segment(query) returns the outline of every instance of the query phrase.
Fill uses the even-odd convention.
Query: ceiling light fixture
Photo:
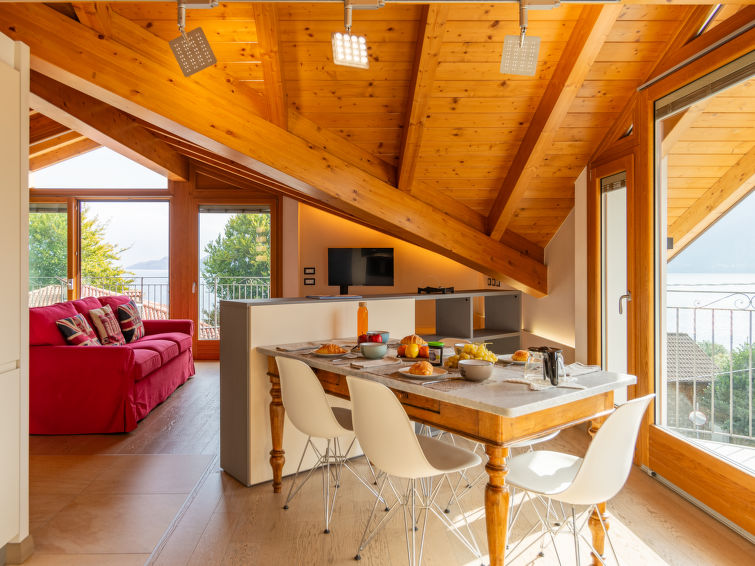
[[[504,37],[502,57],[500,69],[500,73],[528,76],[534,76],[536,72],[540,43],[540,37],[534,36],[526,36],[527,24],[527,8],[549,9],[560,5],[558,0],[547,0],[543,2],[519,0],[519,16],[520,36],[508,35]]]
[[[332,40],[333,62],[338,65],[348,66],[365,69],[369,69],[369,60],[367,52],[366,37],[351,34],[352,22],[352,9],[376,9],[384,6],[384,0],[344,0],[344,26],[347,33],[335,32],[332,35]]]
[[[186,9],[208,9],[217,6],[218,0],[202,3],[186,3],[182,0],[177,0],[178,14],[178,27],[181,35],[169,42],[171,48],[184,75],[188,77],[199,71],[215,64],[217,60],[202,29],[197,28],[187,33],[185,29]]]

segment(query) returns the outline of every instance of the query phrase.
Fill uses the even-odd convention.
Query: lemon
[[[418,356],[419,352],[419,345],[417,344],[408,344],[405,352],[405,356],[409,358],[415,358]]]

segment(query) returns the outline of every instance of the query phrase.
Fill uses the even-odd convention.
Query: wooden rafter
[[[103,37],[41,4],[25,4],[11,7],[0,5],[0,29],[14,38],[29,43],[33,54],[32,66],[102,100],[278,181],[305,195],[316,196],[323,194],[338,202],[339,209],[393,235],[442,254],[479,271],[493,275],[510,285],[537,296],[547,293],[547,270],[543,264],[484,235],[455,218],[428,210],[427,206],[401,191],[353,166],[336,155],[287,132],[261,117],[257,110],[239,102],[247,99],[236,91],[232,80],[206,83],[200,72],[190,80],[184,79],[174,61],[169,65],[160,63],[165,58],[158,53],[169,51],[167,43],[127,21],[119,21],[123,34],[116,40]],[[116,17],[113,13],[112,21],[115,38]]]
[[[503,182],[488,217],[489,235],[498,241],[503,235],[529,182],[537,174],[537,167],[550,149],[556,131],[569,110],[589,70],[621,10],[621,5],[603,5],[599,6],[585,6],[561,56],[551,79],[548,84],[523,140]]]
[[[59,135],[69,131],[69,128],[36,111],[32,111],[29,118],[30,132],[29,144],[34,144]]]
[[[30,171],[35,171],[66,160],[100,147],[98,143],[85,137],[77,132],[69,131],[58,136],[30,145],[29,152],[29,167]]]
[[[111,35],[111,9],[109,3],[105,2],[73,2],[73,7],[77,17],[82,24],[106,36]]]
[[[64,85],[33,70],[31,76],[31,104],[37,110],[51,117],[99,144],[114,150],[142,165],[173,180],[188,180],[188,163],[186,159],[138,125],[129,115],[98,100]]]
[[[424,126],[436,70],[438,66],[441,46],[443,42],[443,31],[449,11],[448,5],[430,4],[424,8],[420,22],[421,36],[418,42],[414,70],[402,139],[398,177],[398,188],[410,192],[414,185],[416,166],[423,135]]]
[[[262,66],[266,94],[269,110],[269,119],[275,124],[285,129],[287,128],[288,117],[283,76],[279,48],[278,20],[277,9],[275,5],[270,3],[253,3],[253,11]]]
[[[746,154],[703,194],[696,202],[674,221],[668,230],[669,236],[673,238],[673,249],[668,251],[668,259],[672,258],[682,250],[734,205],[755,188],[755,147]]]

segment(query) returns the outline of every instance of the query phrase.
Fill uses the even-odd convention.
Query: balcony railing
[[[691,438],[755,447],[753,412],[753,387],[755,347],[753,340],[753,322],[755,310],[755,292],[723,290],[685,290],[668,289],[667,298],[667,338],[665,398],[665,423],[669,428]]]
[[[211,279],[202,279],[199,290],[200,322],[200,339],[215,340],[220,339],[219,328],[220,324],[219,315],[220,300],[270,299],[270,277],[220,277]]]
[[[34,307],[45,306],[67,300],[68,283],[65,278],[51,277],[30,277],[29,282],[29,307]]]

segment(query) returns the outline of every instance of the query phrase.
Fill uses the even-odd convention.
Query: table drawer
[[[391,389],[403,405],[413,407],[438,413],[440,412],[440,401],[430,398],[402,391]]]

